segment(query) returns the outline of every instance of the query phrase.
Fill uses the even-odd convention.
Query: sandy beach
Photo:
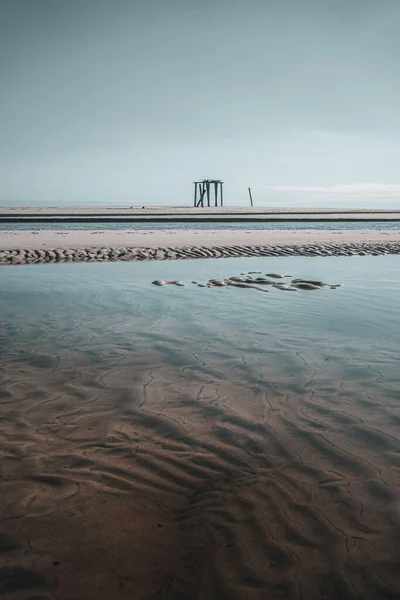
[[[207,247],[220,246],[242,246],[250,244],[254,246],[304,244],[328,244],[333,243],[354,244],[368,242],[373,243],[400,242],[400,227],[398,231],[380,231],[358,230],[341,231],[301,230],[268,230],[264,231],[242,230],[146,230],[139,231],[128,230],[82,230],[0,231],[0,250],[23,248],[71,248],[100,247],[165,248],[181,248],[191,246],[202,246]]]
[[[312,230],[312,222],[349,220],[356,221],[400,221],[400,211],[393,210],[290,208],[211,207],[200,209],[182,206],[170,207],[78,207],[5,207],[0,210],[0,221],[10,223],[10,230],[0,231],[0,264],[20,264],[40,262],[96,260],[126,260],[196,258],[231,256],[258,256],[298,254],[302,255],[327,254],[366,254],[398,253],[400,241],[400,231],[370,230]],[[254,230],[238,229],[181,230],[167,229],[129,230],[129,222],[213,222],[302,221],[310,221],[310,230]],[[116,230],[56,230],[56,223],[80,221],[126,222],[126,229]],[[12,223],[25,223],[47,221],[55,224],[55,230],[12,230]]]
[[[400,253],[400,231],[373,231],[367,230],[329,231],[311,230],[267,230],[263,231],[237,230],[145,230],[138,231],[122,230],[82,230],[0,231],[0,264],[19,264],[45,262],[96,260],[128,260],[227,257],[231,256],[324,255],[338,255]]]

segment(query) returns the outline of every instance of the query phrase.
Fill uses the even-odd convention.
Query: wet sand
[[[260,230],[256,231],[242,230],[156,230],[140,231],[118,230],[67,230],[56,231],[50,230],[32,231],[20,230],[0,232],[0,264],[19,264],[48,262],[83,261],[134,260],[244,256],[256,256],[301,255],[308,256],[400,253],[400,231],[391,231],[351,230],[347,231],[311,230]]]
[[[399,445],[395,398],[377,406],[379,371],[370,374],[369,394],[354,380],[335,379],[335,368],[299,349],[290,371],[297,376],[291,387],[275,353],[269,353],[268,367],[260,360],[252,361],[253,380],[245,385],[237,361],[249,356],[225,358],[225,365],[200,352],[197,359],[180,357],[175,367],[158,362],[161,349],[146,347],[136,356],[115,350],[113,360],[105,348],[98,348],[96,369],[75,351],[66,367],[66,357],[34,357],[22,367],[16,360],[8,362],[6,383],[3,389],[1,429],[2,476],[1,511],[2,516],[0,593],[9,600],[38,598],[115,600],[125,598],[287,600],[295,599],[368,600],[399,598]],[[329,357],[334,365],[337,352],[332,347]],[[225,378],[229,366],[231,381]]]
[[[149,275],[146,285],[137,288],[135,269],[178,269],[181,263],[108,265],[50,265],[44,269],[3,269],[0,324],[0,597],[9,600],[303,600],[398,600],[400,592],[400,471],[399,350],[393,330],[399,286],[394,256],[369,260],[373,284],[345,297],[351,281],[338,290],[308,294],[254,294],[251,298],[246,290],[211,290],[215,303],[209,312],[201,292],[190,297],[191,288],[154,288]],[[349,332],[345,337],[332,322],[332,303],[342,303],[337,315],[342,319],[357,306],[348,319],[375,333],[361,342]],[[321,331],[309,331],[306,324],[321,317],[326,324]],[[127,269],[126,279],[114,281],[112,272]],[[392,261],[391,274],[383,276],[385,260]],[[97,284],[87,285],[94,270]],[[274,313],[274,298],[279,298],[279,311]],[[357,279],[357,265],[350,279]]]
[[[137,287],[137,273],[156,268],[175,270],[180,264],[88,265],[4,270],[2,283],[0,429],[1,476],[0,481],[0,594],[8,600],[121,600],[125,599],[204,600],[398,600],[400,588],[399,413],[398,347],[393,330],[399,288],[395,257],[386,257],[392,266],[389,275],[380,276],[386,258],[358,260],[366,278],[371,271],[375,284],[348,291],[358,267],[339,290],[306,294],[252,294],[244,290],[210,290],[215,303],[209,310],[198,289],[154,288],[149,280]],[[332,326],[332,308],[341,304],[336,317],[344,320],[349,312],[349,330]],[[350,327],[357,318],[359,327],[373,333],[361,339]],[[312,330],[307,326],[321,318],[326,327]],[[114,281],[111,273],[123,271],[125,279]],[[92,273],[98,283],[85,287]],[[210,269],[222,268],[216,260]]]

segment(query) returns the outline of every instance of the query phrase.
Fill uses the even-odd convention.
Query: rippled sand
[[[2,321],[0,440],[1,464],[0,594],[7,599],[117,599],[121,598],[216,599],[394,599],[399,597],[400,515],[399,493],[400,449],[399,383],[396,371],[400,350],[390,332],[390,304],[382,302],[389,320],[378,321],[388,332],[380,337],[375,309],[363,318],[373,333],[365,342],[356,326],[348,335],[328,322],[333,297],[343,311],[353,294],[335,290],[318,295],[254,294],[241,309],[244,290],[213,290],[218,318],[205,308],[198,290],[152,288],[143,282],[136,292],[126,284],[112,302],[96,282],[89,288],[90,265],[81,265],[82,289],[68,292],[66,302],[59,302],[69,284],[43,276],[51,293],[28,280],[29,298],[15,305],[16,279],[1,296],[7,320]],[[327,331],[312,330],[311,320],[326,319]],[[372,290],[365,306],[377,301]]]

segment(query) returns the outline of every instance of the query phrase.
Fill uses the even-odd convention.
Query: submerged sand
[[[350,369],[345,380],[336,366],[342,357],[334,345],[317,357],[289,337],[280,341],[279,347],[254,346],[251,357],[234,346],[230,353],[217,345],[194,347],[192,353],[179,354],[180,343],[176,341],[167,361],[160,362],[176,326],[159,329],[166,317],[160,317],[148,332],[150,344],[144,342],[134,350],[91,343],[77,313],[71,312],[72,330],[65,329],[66,344],[54,354],[43,327],[28,334],[44,338],[36,352],[29,344],[22,364],[22,343],[2,366],[8,370],[2,393],[1,443],[2,463],[0,509],[2,514],[0,592],[8,600],[148,599],[181,600],[321,600],[398,599],[400,584],[398,565],[399,550],[398,459],[400,451],[394,382],[382,392],[382,377],[389,374],[384,351],[363,360],[371,369],[364,385]]]

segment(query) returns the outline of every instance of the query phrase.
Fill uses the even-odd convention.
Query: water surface
[[[400,593],[399,558],[400,391],[398,365],[400,357],[398,257],[315,258],[293,257],[99,264],[48,265],[13,267],[1,270],[0,362],[1,374],[0,449],[2,456],[1,502],[8,566],[23,570],[26,587],[59,598],[99,598],[252,598],[396,599]],[[267,293],[246,289],[200,289],[189,282],[253,271],[276,271],[343,284],[343,288],[289,293],[273,289]],[[150,282],[157,278],[183,279],[186,287],[154,287]],[[13,577],[6,571],[7,593],[17,594]]]
[[[282,222],[276,221],[270,222],[152,222],[75,222],[71,223],[65,222],[38,222],[0,223],[0,230],[33,230],[37,231],[42,230],[155,230],[213,230],[217,229],[226,230],[301,230],[308,229],[349,231],[347,230],[366,230],[377,231],[386,230],[395,231],[400,229],[400,221],[342,221],[320,222],[300,221]]]

